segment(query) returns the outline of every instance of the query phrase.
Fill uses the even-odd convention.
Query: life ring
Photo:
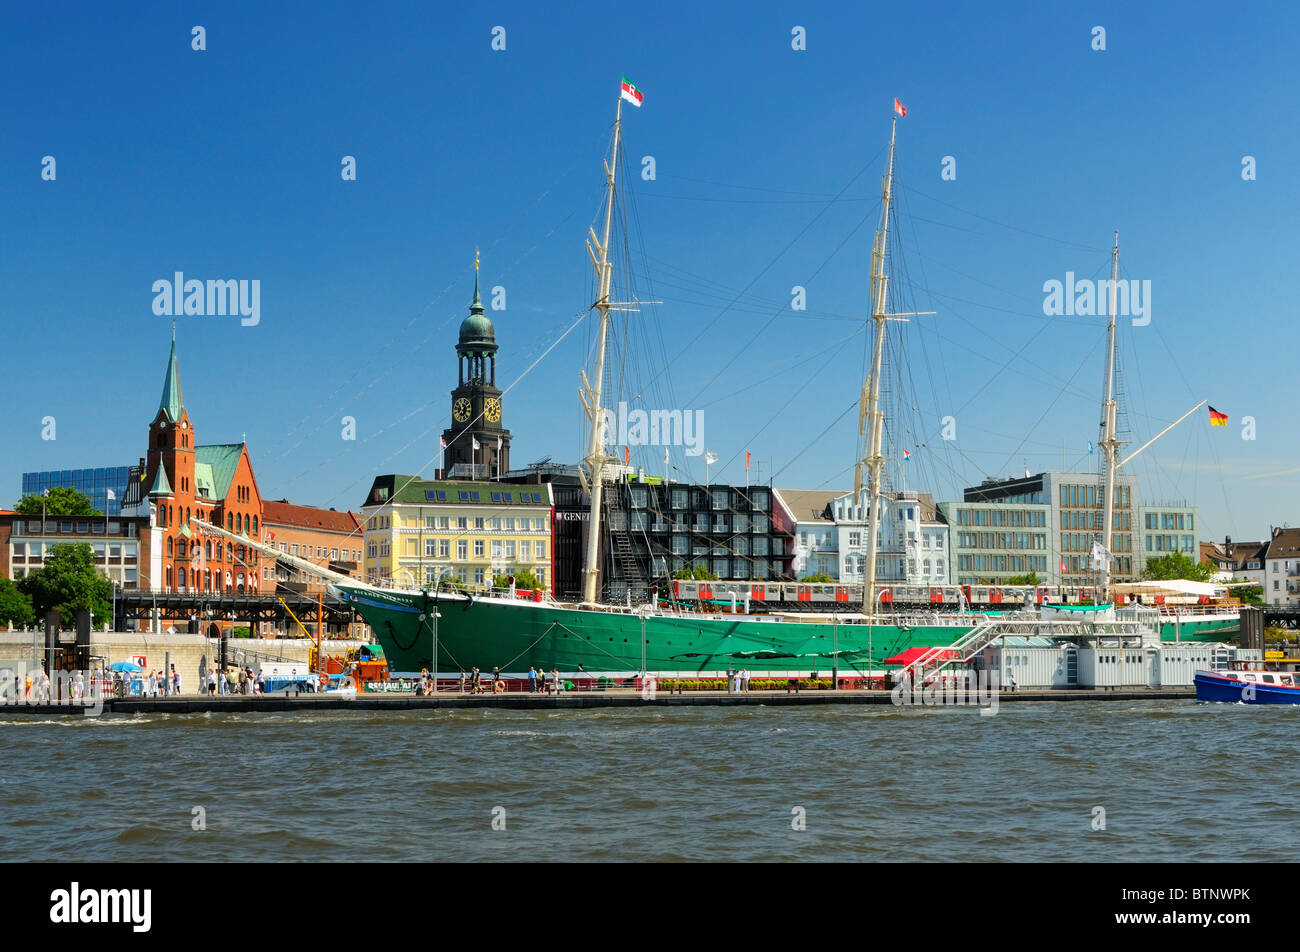
[[[495,683],[493,689],[494,693],[505,693],[505,683],[503,679],[498,679]]]

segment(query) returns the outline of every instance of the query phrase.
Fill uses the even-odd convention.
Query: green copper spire
[[[174,494],[167,478],[165,468],[160,460],[158,466],[156,476],[153,485],[147,494],[152,496],[159,495],[163,495],[170,496]]]
[[[475,270],[475,281],[473,297],[470,308],[471,314],[484,314],[484,309],[481,302],[479,287],[479,253],[476,247]]]
[[[160,409],[166,412],[171,423],[178,423],[184,413],[184,406],[179,374],[175,338],[175,321],[173,321],[172,332],[171,348],[160,405]]]

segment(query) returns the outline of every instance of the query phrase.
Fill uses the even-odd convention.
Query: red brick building
[[[174,330],[160,404],[149,428],[148,453],[133,471],[122,514],[149,515],[149,526],[141,532],[139,588],[161,591],[259,591],[262,572],[260,554],[248,546],[202,535],[191,528],[196,521],[205,521],[253,539],[259,539],[262,503],[245,444],[197,444],[195,429],[182,398]]]
[[[325,568],[348,575],[358,575],[363,544],[360,525],[354,513],[294,504],[284,499],[277,501],[263,501],[263,539],[283,553],[311,561]],[[262,583],[264,590],[270,591],[275,583],[292,585],[312,594],[325,588],[321,575],[306,577],[286,562],[277,566],[263,566]]]

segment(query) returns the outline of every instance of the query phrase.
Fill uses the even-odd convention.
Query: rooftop
[[[263,511],[262,522],[267,525],[313,529],[350,534],[358,530],[360,526],[354,514],[349,511],[340,512],[334,509],[326,509],[290,503],[286,498],[276,501],[263,501]]]

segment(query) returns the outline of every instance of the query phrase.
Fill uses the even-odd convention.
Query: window
[[[546,551],[547,543],[543,540],[537,540],[535,543],[535,559],[542,560],[546,558]]]
[[[442,539],[438,541],[438,557],[443,558],[450,558],[450,540]]]
[[[505,540],[505,558],[509,560],[515,559],[516,555],[516,546],[514,540]]]
[[[437,540],[431,539],[426,539],[424,555],[427,557],[436,557],[437,553]]]
[[[457,541],[457,558],[460,560],[464,560],[468,558],[468,541],[463,539]]]
[[[519,557],[522,562],[529,562],[532,558],[532,544],[530,540],[524,540],[519,543]]]
[[[482,558],[485,553],[485,542],[481,539],[476,539],[474,542],[474,556],[477,558]]]
[[[502,542],[499,540],[493,540],[491,544],[491,558],[496,559],[500,559],[502,556]]]
[[[483,530],[485,527],[485,517],[474,517],[474,529],[479,530]]]
[[[461,516],[456,518],[456,528],[459,530],[464,530],[468,529],[468,518],[464,516]]]

